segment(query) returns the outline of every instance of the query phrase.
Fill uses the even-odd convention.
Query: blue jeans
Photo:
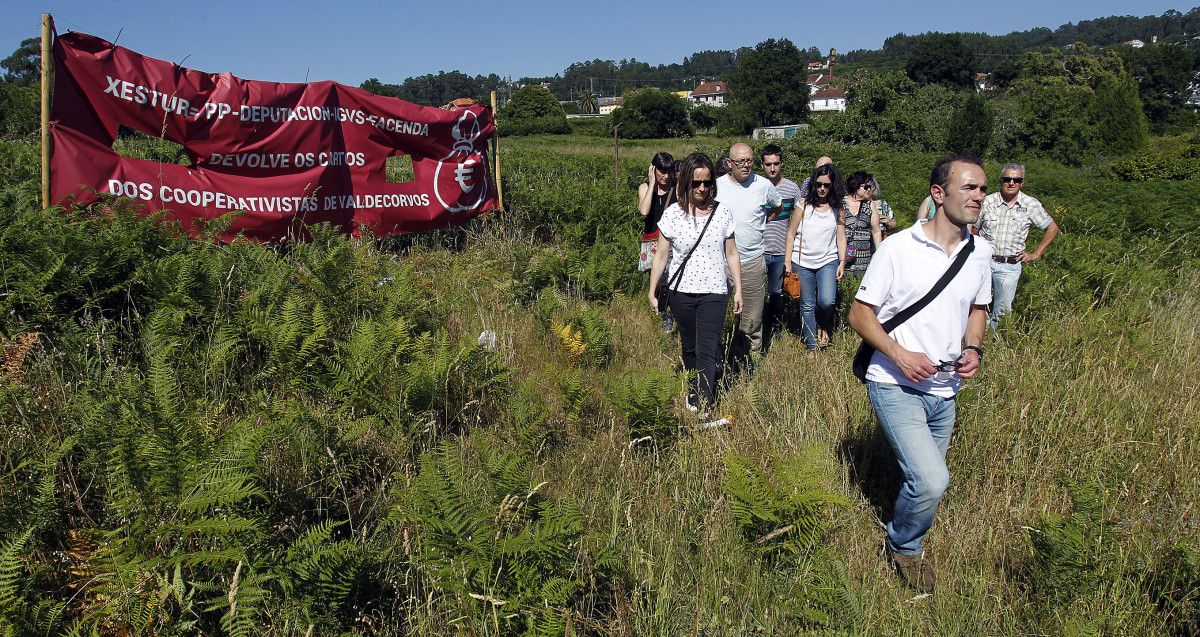
[[[838,262],[835,260],[817,269],[808,269],[793,261],[793,271],[798,274],[801,285],[800,307],[803,323],[802,331],[807,349],[814,350],[819,348],[815,330],[819,327],[831,331],[831,321],[837,298],[837,285],[836,274]]]
[[[1011,311],[1016,292],[1018,282],[1022,269],[1022,263],[1009,264],[993,261],[991,265],[992,279],[992,303],[987,322],[988,326],[994,331],[997,327],[1000,319]]]
[[[782,288],[785,269],[785,256],[766,254],[765,259],[768,277],[768,290],[770,295],[781,295],[783,292]]]
[[[904,482],[894,504],[893,516],[887,527],[889,547],[898,554],[915,555],[923,552],[923,539],[931,527],[936,510],[949,483],[949,473],[944,460],[956,415],[956,398],[944,398],[899,385],[867,381],[869,397],[882,429],[894,452],[904,476]]]

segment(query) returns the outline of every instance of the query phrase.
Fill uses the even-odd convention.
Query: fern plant
[[[1028,580],[1035,599],[1049,607],[1063,606],[1086,593],[1093,593],[1119,576],[1119,570],[1115,568],[1116,548],[1120,544],[1116,526],[1106,518],[1101,487],[1093,482],[1075,482],[1064,476],[1060,478],[1067,490],[1072,504],[1072,512],[1067,515],[1052,514],[1043,515],[1037,527],[1030,529],[1028,537],[1032,558],[1028,564]]]
[[[398,507],[391,521],[409,541],[406,550],[428,591],[444,609],[463,609],[496,623],[502,634],[564,634],[566,617],[586,592],[585,582],[606,581],[610,573],[595,570],[586,577],[577,569],[584,535],[582,516],[577,506],[566,499],[543,497],[540,485],[530,485],[531,465],[526,456],[477,443],[467,455],[450,445],[421,457],[419,474],[394,496]]]

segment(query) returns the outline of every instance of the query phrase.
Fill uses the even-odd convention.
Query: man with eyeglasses
[[[735,239],[740,258],[743,304],[743,310],[738,320],[735,338],[730,352],[736,367],[745,367],[748,359],[761,353],[762,343],[763,310],[767,293],[767,274],[764,245],[764,230],[767,217],[782,207],[782,195],[768,180],[753,174],[754,160],[753,151],[747,143],[736,143],[729,150],[729,173],[717,179],[717,200],[730,209],[735,225]]]
[[[985,197],[980,222],[972,230],[993,244],[995,255],[991,264],[993,300],[987,322],[989,327],[995,331],[1001,318],[1011,311],[1023,265],[1038,260],[1059,233],[1059,227],[1037,199],[1021,192],[1026,170],[1021,164],[1011,163],[1005,165],[1001,172],[1001,190]],[[1029,227],[1035,224],[1045,232],[1035,251],[1030,252],[1025,249]]]
[[[900,577],[920,592],[932,593],[936,580],[931,560],[926,559],[924,541],[950,479],[945,458],[956,417],[956,396],[964,381],[975,376],[981,368],[987,303],[991,300],[991,247],[986,241],[974,241],[967,227],[978,221],[987,186],[987,177],[977,158],[959,155],[944,158],[935,165],[930,178],[930,194],[937,205],[935,216],[899,232],[880,245],[863,278],[850,311],[849,324],[875,350],[865,374],[868,395],[883,432],[895,454],[904,478],[887,529],[887,548]],[[889,332],[882,325],[926,296],[972,242],[974,248],[963,256],[961,267],[929,303]]]

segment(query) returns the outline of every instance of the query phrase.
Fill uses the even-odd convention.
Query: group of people
[[[794,271],[801,281],[802,336],[809,350],[818,350],[829,342],[839,281],[848,275],[858,277],[848,323],[863,340],[861,376],[880,424],[905,476],[887,529],[889,554],[901,577],[924,593],[933,591],[935,577],[922,545],[949,480],[944,458],[955,419],[955,397],[965,380],[976,376],[982,366],[984,333],[1010,311],[1022,265],[1038,260],[1058,234],[1058,226],[1038,200],[1021,192],[1026,169],[1017,163],[1003,166],[1000,192],[987,194],[987,178],[979,159],[959,154],[939,160],[931,172],[928,198],[914,225],[895,233],[896,220],[871,174],[856,171],[843,181],[831,158],[822,157],[801,185],[781,176],[784,157],[780,147],[767,144],[758,156],[763,175],[753,173],[755,160],[751,146],[740,142],[730,148],[725,171],[704,154],[694,153],[677,163],[667,153],[656,155],[639,193],[639,208],[646,221],[641,262],[651,271],[649,303],[654,312],[670,312],[678,329],[684,367],[693,374],[685,405],[698,412],[715,403],[723,367],[722,334],[729,306],[737,317],[730,361],[749,366],[767,349],[783,309],[783,278]],[[1026,251],[1025,242],[1031,224],[1046,231],[1036,250]]]

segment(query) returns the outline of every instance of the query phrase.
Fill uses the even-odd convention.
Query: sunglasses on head
[[[710,179],[706,180],[692,180],[691,183],[692,188],[698,188],[702,186],[710,188],[714,186],[715,182],[715,179]]]
[[[1020,184],[1024,181],[1023,177],[1006,177],[1001,177],[1001,182],[1006,183],[1015,183]]]

